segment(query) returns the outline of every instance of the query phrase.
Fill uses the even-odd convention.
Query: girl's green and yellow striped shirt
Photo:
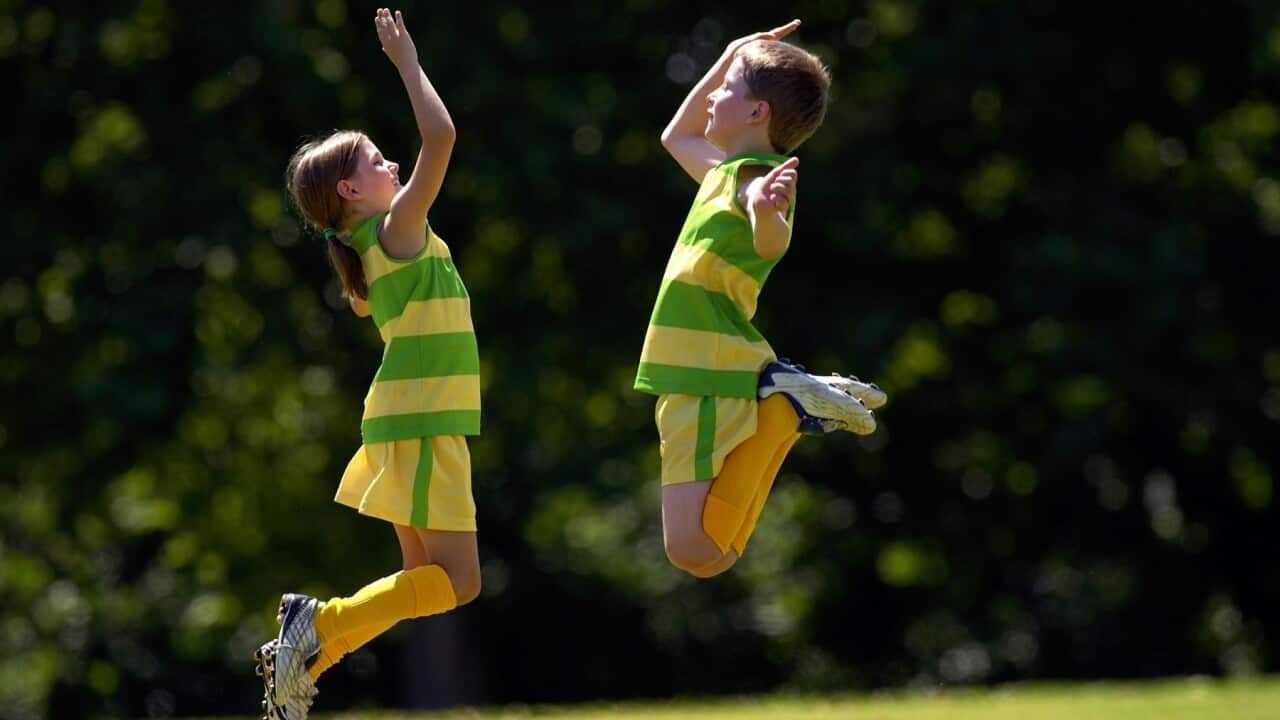
[[[366,397],[361,428],[364,444],[437,435],[478,435],[480,431],[480,383],[478,349],[471,317],[469,296],[445,243],[428,227],[425,248],[415,257],[403,260],[389,257],[378,242],[377,233],[385,213],[365,220],[354,228],[348,244],[360,254],[368,289],[368,302],[385,346],[382,362]]]
[[[667,265],[644,342],[634,388],[652,394],[676,393],[689,395],[755,398],[759,371],[777,357],[768,343],[751,323],[762,286],[779,259],[765,260],[756,253],[750,219],[737,198],[739,169],[744,165],[758,164],[776,166],[787,160],[785,156],[766,153],[744,153],[729,158],[706,174]]]

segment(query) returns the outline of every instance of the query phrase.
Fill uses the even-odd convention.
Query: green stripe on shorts
[[[412,506],[410,520],[410,526],[416,528],[427,528],[429,492],[430,483],[433,467],[433,458],[431,437],[420,438],[420,454],[415,474],[412,492]]]
[[[704,396],[699,399],[696,443],[694,465],[695,481],[709,480],[714,478],[712,459],[716,429],[716,398],[712,396]]]

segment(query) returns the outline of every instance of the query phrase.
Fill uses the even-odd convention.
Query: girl
[[[386,345],[381,366],[366,397],[361,430],[363,443],[344,472],[334,500],[392,524],[403,554],[403,571],[370,583],[351,596],[323,601],[303,595],[284,594],[279,609],[280,634],[254,653],[265,685],[264,711],[269,720],[305,719],[315,692],[314,680],[341,658],[402,620],[449,611],[474,599],[481,589],[474,508],[470,484],[470,460],[464,436],[480,433],[480,389],[477,347],[470,315],[469,297],[444,242],[431,230],[426,217],[439,192],[456,135],[450,116],[422,69],[400,12],[378,9],[374,21],[379,41],[405,83],[423,143],[409,181],[401,186],[398,163],[389,161],[363,133],[345,130],[302,146],[291,159],[287,175],[289,191],[305,222],[324,235],[345,296],[356,315],[373,318]]]

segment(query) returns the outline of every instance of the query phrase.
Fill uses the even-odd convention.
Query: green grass
[[[1220,681],[1195,678],[1144,683],[1071,684],[1010,686],[986,690],[953,690],[922,694],[900,693],[869,695],[819,696],[769,696],[728,699],[582,705],[563,707],[543,706],[498,708],[429,713],[378,712],[316,713],[316,720],[511,720],[534,718],[545,720],[780,720],[793,717],[802,720],[1173,720],[1274,720],[1280,717],[1280,678],[1251,681]]]

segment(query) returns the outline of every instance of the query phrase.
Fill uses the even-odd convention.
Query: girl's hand
[[[799,162],[798,158],[793,157],[774,168],[758,182],[751,185],[748,192],[748,200],[757,211],[772,210],[785,214],[794,200],[798,178],[797,166]]]
[[[416,66],[418,62],[416,47],[405,26],[401,12],[396,10],[393,17],[391,11],[385,8],[381,8],[376,11],[375,20],[375,26],[382,48],[394,65],[399,69]]]
[[[723,55],[731,59],[739,49],[748,44],[760,40],[779,40],[789,35],[797,29],[802,22],[798,19],[794,19],[790,22],[769,31],[755,33],[735,40],[729,43]]]

